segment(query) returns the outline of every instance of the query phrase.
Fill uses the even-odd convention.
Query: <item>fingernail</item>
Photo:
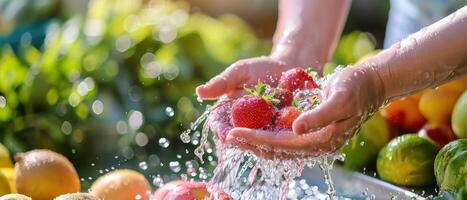
[[[300,123],[299,126],[298,124],[294,130],[294,132],[298,133],[299,134],[306,132],[307,128],[307,124],[305,123]]]

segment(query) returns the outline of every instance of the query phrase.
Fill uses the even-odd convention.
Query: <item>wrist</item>
[[[329,59],[327,54],[319,50],[319,47],[316,47],[316,45],[304,43],[300,43],[295,40],[283,39],[274,44],[270,56],[275,59],[279,60],[285,64],[291,67],[301,66],[302,67],[311,67],[316,70],[320,72],[322,71],[322,67],[326,64]]]
[[[363,73],[358,73],[358,71],[353,72],[362,75],[358,78],[363,80],[360,88],[362,90],[366,90],[368,97],[371,101],[370,104],[372,108],[370,108],[371,112],[375,111],[375,109],[379,109],[379,107],[385,104],[388,100],[386,92],[386,88],[383,80],[379,72],[378,73],[378,68],[370,64],[362,63],[364,64],[359,64],[352,66]]]

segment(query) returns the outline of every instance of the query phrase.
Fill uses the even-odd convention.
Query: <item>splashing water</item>
[[[297,156],[297,159],[284,160],[278,159],[271,160],[259,157],[252,153],[241,149],[224,145],[215,140],[218,154],[219,160],[212,177],[208,184],[208,190],[212,192],[219,188],[231,195],[232,199],[237,200],[264,199],[285,199],[290,196],[289,189],[292,191],[303,191],[300,195],[300,199],[335,199],[335,191],[331,176],[331,172],[335,159],[343,160],[344,156],[340,154],[328,154],[302,159],[303,156]],[[191,124],[190,128],[182,133],[180,137],[184,143],[190,143],[191,138],[189,134],[194,131],[204,122],[198,147],[194,151],[195,155],[199,158],[200,162],[204,162],[203,157],[205,150],[209,147],[208,138],[212,117],[210,117],[210,113],[221,104],[220,101],[213,106],[207,106],[206,110],[195,122]],[[305,187],[304,184],[292,186],[294,179],[300,176],[305,167],[313,168],[316,164],[322,170],[325,182],[328,188],[325,194],[318,191],[316,186],[312,187]],[[318,88],[311,91],[303,90],[294,95],[300,95],[297,106],[307,110],[312,109],[318,105],[323,93]],[[329,76],[316,80],[321,89],[331,77]],[[297,199],[299,194],[295,193],[290,199]]]
[[[285,199],[288,195],[289,189],[296,189],[290,186],[293,180],[300,175],[305,166],[312,167],[317,163],[323,171],[325,180],[328,187],[327,195],[315,190],[307,195],[303,195],[302,198],[309,197],[329,197],[333,198],[335,193],[334,187],[330,176],[330,172],[333,162],[340,155],[325,155],[304,160],[300,159],[292,160],[270,160],[259,157],[249,152],[234,148],[224,148],[222,152],[223,159],[216,168],[213,176],[209,183],[210,188],[220,188],[231,195],[234,200],[267,199]]]
[[[205,111],[195,122],[191,123],[190,128],[184,131],[180,136],[182,142],[186,143],[190,143],[191,138],[190,135],[191,132],[196,130],[208,117],[212,109],[210,105],[208,105]]]
[[[158,140],[160,141],[158,141],[160,146],[164,148],[168,148],[170,144],[170,141],[167,139],[163,137]]]

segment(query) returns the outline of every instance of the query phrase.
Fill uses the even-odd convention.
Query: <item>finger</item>
[[[228,144],[236,147],[249,152],[259,157],[270,160],[275,160],[279,159],[284,160],[288,160],[300,158],[304,157],[300,157],[295,154],[290,154],[286,152],[282,151],[276,152],[278,151],[268,150],[262,149],[257,146],[253,145],[243,142],[239,142],[235,140],[231,141],[233,142],[228,143]]]
[[[243,87],[243,83],[249,78],[244,75],[249,73],[245,71],[246,67],[240,67],[240,65],[236,65],[234,64],[223,72],[210,80],[206,84],[198,86],[196,89],[196,92],[199,97],[203,99],[217,99],[222,95],[234,90],[241,90]]]
[[[354,127],[358,125],[359,119],[358,117],[351,117],[351,118],[332,123],[325,128],[318,132],[308,133],[309,134],[313,134],[318,137],[313,138],[313,144],[306,140],[312,139],[305,137],[304,142],[310,149],[307,154],[316,155],[321,155],[325,153],[332,153],[336,151],[344,145],[346,141],[352,137],[354,133],[350,131],[354,130]]]
[[[270,149],[266,149],[264,150],[270,151],[275,147],[280,147],[284,145],[281,141],[285,136],[285,133],[283,134],[268,131],[262,130],[243,128],[232,128],[234,129],[230,130],[227,136],[226,140],[231,143],[234,142],[247,143],[252,144],[258,147],[266,147]]]
[[[282,151],[293,153],[305,153],[310,155],[314,155],[317,153],[325,153],[334,149],[329,146],[341,146],[349,136],[344,134],[358,123],[358,118],[354,117],[349,119],[333,123],[317,131],[301,135],[297,135],[290,132],[282,132],[278,133],[261,130],[255,130],[243,128],[233,128],[228,134],[226,140],[230,143],[247,143],[253,146],[259,147],[262,146],[267,151],[281,152]]]
[[[349,112],[339,108],[339,102],[341,101],[337,95],[333,95],[327,99],[320,105],[314,109],[303,113],[293,122],[292,127],[294,134],[302,134],[313,131],[337,121],[348,118]]]
[[[226,136],[229,130],[233,128],[230,122],[228,121],[230,120],[229,115],[227,115],[229,108],[230,110],[231,104],[233,102],[227,101],[223,101],[225,102],[219,102],[219,103],[214,106],[216,106],[209,117],[209,121],[210,121],[209,125],[211,130],[220,141],[222,143],[226,142],[225,141]]]
[[[272,160],[276,157],[275,156],[272,152],[268,151],[261,150],[257,147],[249,144],[248,143],[238,142],[233,142],[228,144],[236,147],[249,152],[256,155],[256,156],[271,160]]]

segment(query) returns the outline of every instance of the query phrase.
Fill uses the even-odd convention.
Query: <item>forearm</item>
[[[279,9],[279,19],[273,41],[274,45],[272,52],[272,56],[280,58],[289,65],[314,66],[322,66],[330,59],[344,25],[350,5],[351,0],[280,0]]]
[[[410,94],[429,87],[434,87],[455,78],[467,74],[467,7],[467,6],[435,23],[411,35],[399,43],[394,45],[361,64],[377,72],[383,88],[385,99],[390,100],[402,96]]]

